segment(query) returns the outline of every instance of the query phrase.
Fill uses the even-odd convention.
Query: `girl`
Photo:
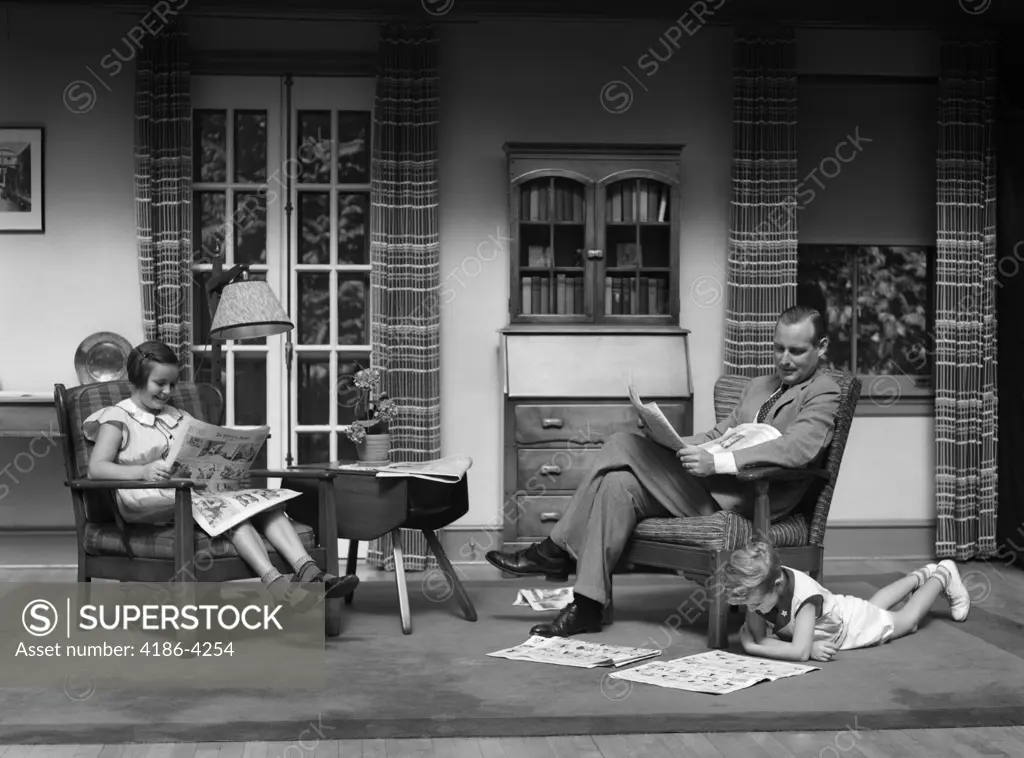
[[[956,564],[949,560],[923,567],[880,590],[869,600],[847,595],[834,595],[803,572],[782,566],[774,548],[766,542],[756,541],[732,554],[723,572],[723,581],[730,603],[747,605],[747,617],[739,635],[743,648],[750,655],[793,661],[832,661],[839,651],[880,645],[914,632],[941,592],[949,600],[952,618],[957,621],[966,621],[970,606],[970,596],[960,577]],[[890,610],[910,593],[910,599],[898,612]],[[771,625],[771,637],[766,625]]]
[[[136,480],[159,482],[169,480],[171,467],[165,460],[176,429],[192,416],[168,403],[178,381],[179,367],[176,354],[163,342],[149,341],[134,348],[127,358],[128,377],[133,386],[130,398],[91,414],[83,424],[83,434],[95,444],[89,461],[88,478],[102,480]],[[224,533],[239,554],[261,579],[272,596],[298,610],[310,609],[317,602],[317,596],[302,589],[298,582],[324,582],[327,597],[340,597],[352,593],[359,581],[354,574],[341,578],[321,571],[306,552],[282,506],[259,514]],[[173,521],[175,489],[116,489],[116,504],[127,523],[165,524]],[[272,566],[260,532],[293,567],[295,571],[291,584]]]

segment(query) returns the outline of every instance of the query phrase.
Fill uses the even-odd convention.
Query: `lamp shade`
[[[220,297],[210,330],[210,338],[222,340],[237,340],[276,335],[289,331],[295,327],[267,282],[260,280],[245,280],[227,284]]]

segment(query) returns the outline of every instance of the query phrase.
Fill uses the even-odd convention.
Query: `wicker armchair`
[[[87,474],[92,445],[82,431],[83,422],[94,411],[113,405],[130,396],[131,386],[128,381],[111,381],[68,388],[56,383],[54,393],[67,479],[75,515],[78,549],[78,582],[87,583],[94,579],[147,582],[222,582],[253,578],[252,571],[225,537],[211,537],[195,526],[191,506],[191,481],[173,479],[163,483],[89,480]],[[292,522],[301,543],[320,568],[334,573],[338,568],[336,515],[331,474],[317,471],[306,472],[250,470],[253,477],[301,476],[319,481],[319,501],[315,518]],[[115,489],[167,487],[175,490],[175,519],[172,525],[126,524],[112,496]],[[216,422],[222,419],[223,405],[219,391],[210,385],[180,382],[171,398],[171,404],[201,420],[212,419]],[[327,636],[340,634],[341,600],[329,599],[325,608]],[[271,562],[284,573],[293,570],[268,541],[264,540]]]
[[[709,603],[708,645],[711,649],[727,647],[727,619],[729,607],[717,581],[732,551],[744,545],[756,534],[766,535],[776,547],[784,564],[808,573],[819,581],[823,578],[823,544],[829,510],[850,428],[861,390],[860,379],[840,371],[827,369],[842,391],[832,442],[825,457],[825,467],[820,469],[789,469],[778,467],[760,467],[741,471],[736,476],[755,488],[755,517],[753,522],[735,513],[722,511],[709,517],[689,518],[650,518],[638,524],[620,562],[628,569],[641,566],[673,571],[704,583],[704,594]],[[807,477],[814,477],[798,508],[779,522],[770,523],[768,493],[770,482]],[[751,380],[747,377],[722,376],[715,386],[715,409],[718,420],[725,418],[738,401],[742,389]]]

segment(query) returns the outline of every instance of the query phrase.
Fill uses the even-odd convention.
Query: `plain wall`
[[[457,296],[441,310],[443,452],[472,455],[471,509],[461,525],[499,527],[502,495],[501,389],[497,359],[498,330],[507,323],[508,250],[493,243],[508,235],[507,172],[502,146],[507,141],[683,142],[681,325],[690,329],[696,429],[713,424],[712,387],[721,370],[731,161],[732,79],[732,30],[710,26],[683,37],[652,77],[637,62],[650,46],[661,52],[668,24],[538,24],[504,22],[441,26],[441,272]],[[0,383],[5,390],[52,391],[53,382],[76,383],[72,357],[79,342],[94,331],[114,330],[136,344],[142,337],[133,198],[133,69],[129,66],[97,88],[97,103],[87,114],[70,113],[62,95],[69,82],[100,72],[98,61],[120,43],[137,18],[112,12],[63,10],[61,24],[52,23],[53,10],[11,7],[8,27],[0,36],[0,97],[6,123],[45,126],[46,235],[0,235],[0,356]],[[836,521],[926,520],[934,518],[931,418],[857,418],[833,506]],[[801,33],[802,68],[930,69],[934,59],[928,34]],[[229,23],[221,20],[192,32],[196,47],[372,48],[375,27],[366,24],[247,21],[244,34],[227,33]],[[613,79],[632,84],[634,98],[629,109],[615,115],[602,107],[601,91]],[[885,497],[869,486],[884,481]]]

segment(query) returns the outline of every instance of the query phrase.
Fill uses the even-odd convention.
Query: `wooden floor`
[[[966,758],[978,756],[1024,756],[1024,713],[1019,726],[983,728],[865,731],[853,723],[845,731],[661,734],[447,739],[299,740],[288,742],[122,744],[118,745],[0,745],[0,758],[564,758],[675,758],[680,755],[707,758],[838,758],[843,755],[852,758]],[[995,562],[962,564],[961,572],[977,604],[989,611],[1024,624],[1024,571]],[[825,585],[829,576],[884,574],[910,571],[918,565],[895,561],[842,561],[827,561]],[[74,581],[75,573],[70,567],[46,566],[43,556],[35,566],[20,568],[0,567],[0,581]],[[359,574],[364,581],[394,581],[394,574],[361,568]],[[498,575],[489,567],[464,567],[468,578],[491,578]]]

